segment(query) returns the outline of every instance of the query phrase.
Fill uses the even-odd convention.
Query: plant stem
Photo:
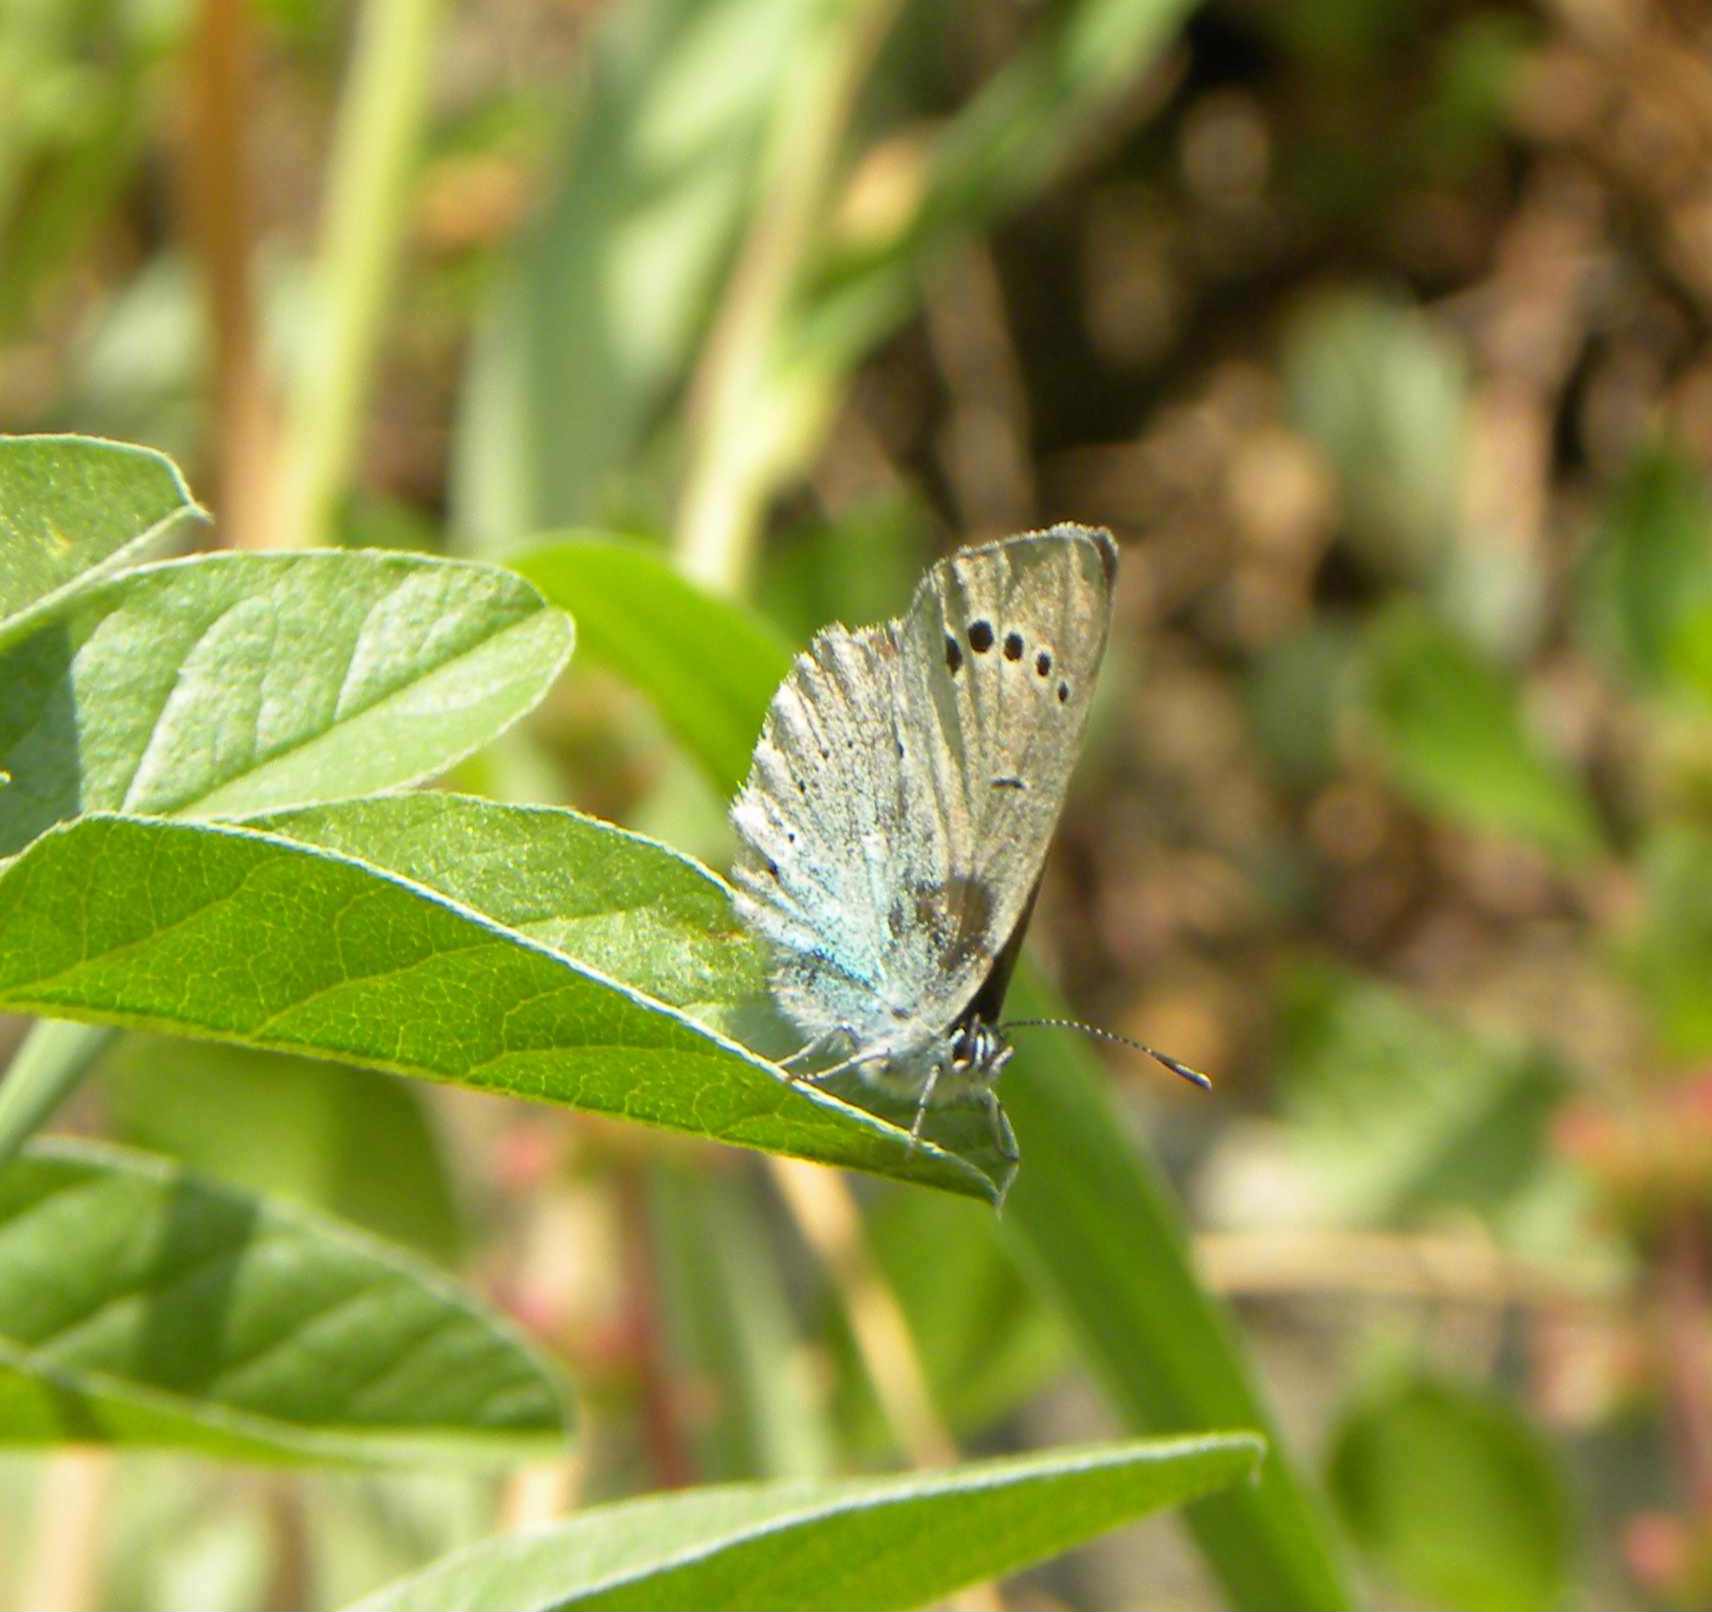
[[[275,424],[258,355],[252,276],[254,225],[248,157],[246,108],[253,89],[253,45],[246,0],[202,0],[191,56],[190,122],[184,151],[184,188],[191,235],[200,259],[213,346],[213,418],[216,500],[223,542],[234,547],[271,547],[270,520],[277,496],[272,481]]]
[[[1712,1325],[1709,1321],[1707,1253],[1697,1205],[1679,1209],[1667,1233],[1658,1274],[1658,1301],[1665,1357],[1665,1373],[1673,1426],[1694,1527],[1703,1526],[1712,1516]]]
[[[768,1157],[772,1177],[806,1243],[814,1250],[836,1289],[877,1398],[895,1437],[914,1465],[928,1467],[954,1465],[958,1452],[932,1401],[921,1362],[897,1298],[880,1273],[866,1244],[859,1210],[847,1185],[835,1172],[790,1158]]]
[[[293,386],[288,421],[283,510],[277,526],[279,542],[293,547],[328,542],[337,508],[350,480],[389,294],[400,253],[443,0],[370,0],[360,15],[331,164],[321,249],[314,275],[310,346]]]
[[[842,1177],[823,1167],[784,1157],[769,1156],[769,1169],[801,1235],[814,1251],[837,1292],[874,1392],[895,1438],[916,1468],[954,1465],[959,1457],[956,1444],[934,1405],[920,1357],[901,1306],[871,1255],[856,1200]],[[994,1612],[1002,1603],[995,1584],[970,1585],[950,1603],[960,1612]]]
[[[677,526],[677,560],[685,575],[722,594],[740,594],[753,564],[760,522],[775,481],[776,425],[763,417],[778,399],[770,396],[766,377],[805,257],[813,242],[856,94],[873,53],[889,26],[899,0],[845,0],[815,33],[800,67],[788,77],[770,133],[770,148],[763,166],[762,196],[691,392],[692,444]]]
[[[19,1605],[45,1612],[79,1612],[101,1605],[102,1556],[99,1548],[113,1477],[113,1458],[108,1451],[69,1449],[55,1454],[45,1469],[36,1499],[34,1548],[19,1589]]]

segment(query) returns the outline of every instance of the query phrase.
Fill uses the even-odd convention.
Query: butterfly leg
[[[791,1054],[777,1061],[780,1067],[788,1069],[808,1058],[830,1049],[832,1044],[841,1039],[851,1047],[855,1046],[856,1038],[850,1029],[840,1025],[815,1037]]]
[[[1010,1164],[1020,1161],[1020,1152],[1012,1126],[991,1086],[982,1089],[982,1098],[992,1129],[994,1144],[1001,1156]]]
[[[931,1067],[919,1096],[915,1115],[910,1134],[912,1149],[919,1144],[924,1120],[932,1099],[934,1091],[942,1070],[941,1064],[936,1061]]]
[[[823,1070],[799,1073],[792,1070],[788,1077],[792,1084],[816,1085],[854,1068],[871,1063],[883,1061],[890,1055],[885,1049],[855,1053]]]

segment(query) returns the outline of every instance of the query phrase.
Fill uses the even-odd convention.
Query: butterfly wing
[[[899,622],[853,632],[839,625],[824,629],[796,660],[770,706],[747,779],[731,813],[740,843],[733,870],[739,911],[775,948],[774,992],[782,1008],[811,1038],[846,1029],[865,1047],[892,1036],[903,1019],[893,1018],[894,1004],[908,1012],[909,938],[897,900],[918,872],[941,859],[920,840],[925,824],[910,804],[919,769],[911,763],[911,726]]]
[[[1107,533],[1062,526],[957,553],[928,572],[905,619],[858,631],[829,627],[798,658],[770,707],[748,779],[732,810],[741,845],[734,869],[740,912],[774,945],[779,961],[773,984],[781,1006],[810,1037],[847,1029],[862,1048],[887,1049],[903,1061],[939,1039],[975,997],[1024,918],[1065,795],[1108,631],[1116,551]]]
[[[952,889],[972,891],[969,901],[988,912],[980,966],[944,983],[950,1022],[959,1017],[1004,957],[1013,962],[1080,749],[1108,634],[1118,552],[1108,533],[1070,524],[954,554],[928,574],[907,618],[914,659],[928,667],[927,689],[957,787],[947,820],[962,825],[953,833]],[[1001,982],[983,1008],[996,1014]]]

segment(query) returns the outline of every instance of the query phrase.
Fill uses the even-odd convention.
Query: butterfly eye
[[[969,625],[968,638],[971,648],[977,653],[984,653],[991,648],[994,641],[994,633],[991,624],[984,620],[977,620]]]
[[[1004,653],[1006,658],[1011,661],[1019,661],[1022,657],[1024,650],[1024,640],[1020,633],[1013,631],[1007,635],[1004,644]]]

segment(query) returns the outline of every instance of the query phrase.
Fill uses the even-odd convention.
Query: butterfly
[[[773,999],[807,1041],[785,1064],[843,1052],[838,1061],[802,1078],[818,1082],[852,1069],[876,1087],[915,1100],[914,1141],[931,1106],[971,1102],[986,1107],[1001,1154],[1016,1159],[1015,1139],[991,1088],[1014,1051],[999,1020],[1080,746],[1109,632],[1118,550],[1108,531],[1064,524],[953,553],[926,572],[904,617],[861,629],[830,625],[797,657],[771,704],[731,818],[740,844],[732,873],[739,915],[771,946]],[[1143,1047],[1185,1078],[1204,1084],[1206,1077]]]

